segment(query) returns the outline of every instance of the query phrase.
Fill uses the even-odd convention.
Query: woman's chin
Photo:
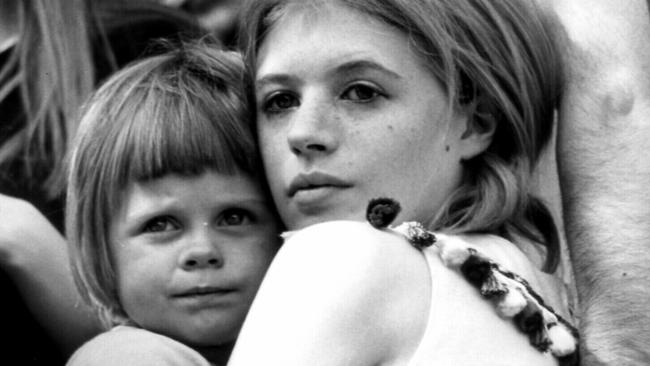
[[[293,230],[299,230],[309,226],[329,221],[338,221],[342,220],[357,221],[366,221],[364,211],[360,210],[354,213],[348,212],[344,212],[333,210],[328,210],[309,215],[299,214],[289,215],[285,218],[285,222],[288,229]]]

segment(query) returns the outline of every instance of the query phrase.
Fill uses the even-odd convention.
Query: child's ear
[[[475,109],[470,113],[466,113],[464,118],[465,122],[465,130],[460,137],[461,153],[462,160],[468,160],[484,152],[490,145],[492,143],[497,123],[496,118],[490,113],[481,113]]]

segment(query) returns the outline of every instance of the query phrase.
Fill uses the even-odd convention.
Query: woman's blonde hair
[[[247,2],[243,9],[241,21],[240,40],[248,67],[254,72],[257,50],[271,28],[281,17],[286,6],[317,5],[331,3],[340,4],[375,18],[407,35],[412,48],[446,90],[451,108],[463,108],[471,112],[471,128],[480,129],[496,125],[493,142],[483,154],[464,162],[467,173],[461,185],[437,213],[429,228],[454,232],[491,232],[507,237],[520,235],[546,246],[547,255],[545,270],[553,270],[559,261],[559,242],[557,230],[549,211],[539,199],[530,194],[529,180],[541,152],[551,137],[555,111],[559,101],[562,85],[562,66],[552,21],[532,1],[512,0],[301,0],[256,0]]]
[[[125,190],[130,183],[146,181],[172,173],[194,177],[210,169],[222,174],[246,174],[257,179],[261,171],[257,148],[251,131],[248,94],[243,86],[249,84],[240,54],[218,49],[214,44],[205,40],[173,46],[177,49],[161,55],[144,59],[129,66],[112,76],[92,97],[83,109],[78,131],[70,155],[67,198],[66,223],[74,279],[84,299],[96,308],[106,326],[129,322],[128,318],[119,301],[116,285],[116,270],[111,260],[109,229],[113,218],[122,203]]]

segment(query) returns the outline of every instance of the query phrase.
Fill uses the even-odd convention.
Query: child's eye
[[[382,95],[379,89],[370,85],[357,83],[347,88],[343,93],[341,97],[344,99],[350,100],[356,102],[366,103],[374,100],[378,97]]]
[[[245,210],[241,209],[230,209],[225,211],[219,219],[217,223],[220,226],[234,226],[245,225],[251,223],[253,219],[252,214]]]
[[[145,233],[154,233],[165,232],[179,229],[181,227],[176,220],[171,217],[167,216],[159,216],[161,217],[156,217],[147,221],[143,227],[142,231]]]
[[[291,93],[285,92],[278,92],[274,94],[263,103],[263,110],[268,113],[278,113],[288,109],[296,107],[299,105],[299,101],[297,97]]]

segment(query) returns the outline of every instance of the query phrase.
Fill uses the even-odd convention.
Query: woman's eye
[[[293,95],[289,93],[277,93],[264,102],[263,108],[265,112],[276,113],[298,106],[299,102],[297,98]]]
[[[249,224],[252,220],[252,215],[245,210],[237,209],[232,209],[224,212],[220,219],[218,221],[218,226],[236,226]]]
[[[377,88],[368,85],[362,84],[355,84],[346,89],[343,94],[341,98],[359,102],[370,102],[376,99],[381,94]]]
[[[150,220],[146,222],[142,230],[143,232],[148,233],[154,233],[165,232],[169,231],[176,230],[180,227],[177,221],[172,218],[167,216],[157,217]]]

